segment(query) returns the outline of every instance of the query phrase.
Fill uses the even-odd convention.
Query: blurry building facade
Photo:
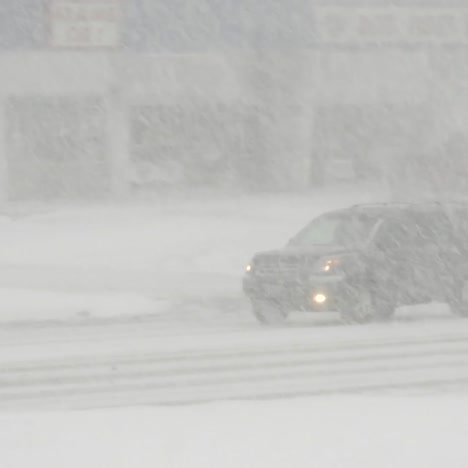
[[[200,2],[157,0],[0,0],[0,167],[1,197],[5,200],[124,196],[141,192],[165,192],[203,188],[226,190],[294,191],[339,180],[381,180],[397,191],[402,187],[443,190],[450,186],[465,191],[463,156],[468,126],[468,82],[465,78],[468,61],[468,1],[416,0],[399,4],[382,0],[326,2],[299,0],[284,2],[269,0],[205,0]]]

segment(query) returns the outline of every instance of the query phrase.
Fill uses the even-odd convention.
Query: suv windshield
[[[376,224],[378,219],[356,214],[328,214],[315,219],[302,230],[290,241],[288,245],[296,247],[306,247],[316,245],[335,245],[347,247],[362,244],[370,237],[373,228]]]

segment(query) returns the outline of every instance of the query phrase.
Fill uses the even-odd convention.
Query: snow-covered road
[[[294,317],[289,325],[283,328],[265,329],[257,325],[245,310],[222,314],[205,311],[203,321],[200,314],[191,317],[185,314],[129,319],[110,320],[6,326],[0,331],[0,409],[28,409],[86,408],[156,404],[179,404],[234,399],[263,399],[326,394],[371,394],[465,392],[468,387],[468,322],[451,316],[440,306],[417,311],[401,311],[393,323],[362,326],[342,326],[333,314],[320,317]]]
[[[262,328],[253,318],[240,290],[242,273],[253,252],[281,245],[309,219],[327,209],[379,198],[373,192],[354,193],[314,193],[304,196],[250,197],[232,200],[198,200],[123,206],[63,206],[26,209],[14,207],[0,218],[0,355],[0,466],[12,468],[28,466],[66,467],[249,467],[359,467],[412,468],[467,467],[468,320],[456,318],[442,304],[399,311],[391,323],[344,327],[334,314],[295,316],[283,328]]]
[[[393,323],[344,327],[333,314],[296,316],[283,328],[263,328],[256,323],[240,290],[243,267],[254,251],[281,245],[305,222],[322,211],[377,197],[373,192],[323,193],[304,196],[256,197],[232,200],[197,200],[144,205],[63,207],[29,212],[23,217],[10,213],[1,218],[0,241],[9,248],[0,251],[0,409],[28,409],[85,408],[202,402],[235,399],[262,399],[326,394],[459,392],[468,389],[468,322],[453,316],[441,305],[399,311]]]

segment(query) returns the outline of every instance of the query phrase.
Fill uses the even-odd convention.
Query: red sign
[[[120,42],[120,25],[121,17],[120,0],[51,0],[50,13],[50,25],[51,43],[53,47],[76,48],[113,48],[118,46]]]

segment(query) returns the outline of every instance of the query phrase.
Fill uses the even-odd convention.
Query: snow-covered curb
[[[123,317],[156,314],[164,310],[164,303],[149,299],[136,294],[126,293],[99,294],[91,293],[74,293],[13,289],[0,289],[0,323],[33,322],[46,320],[51,321],[65,321],[87,319],[104,319],[112,317]]]

